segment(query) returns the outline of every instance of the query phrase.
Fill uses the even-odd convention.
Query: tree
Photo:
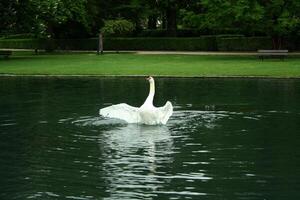
[[[148,0],[146,1],[147,5],[146,9],[147,15],[147,28],[150,29],[157,29],[157,24],[159,19],[161,15],[161,13],[158,6],[157,0]]]
[[[207,29],[207,28],[211,30],[215,33],[223,33],[229,30],[233,33],[242,33],[246,35],[266,35],[271,37],[273,42],[273,48],[278,49],[282,47],[282,42],[283,38],[293,35],[299,35],[298,30],[300,30],[300,1],[292,0],[237,0],[231,1],[209,0],[195,0],[193,6],[181,11],[183,25],[190,28]],[[199,9],[192,9],[197,7]]]
[[[119,19],[115,20],[109,20],[105,21],[105,25],[101,30],[101,31],[104,35],[121,36],[123,36],[132,33],[132,32],[134,29],[134,24],[131,22],[127,20],[123,19]]]
[[[264,14],[261,23],[262,30],[263,30],[272,38],[273,44],[273,49],[280,49],[282,46],[282,41],[284,37],[289,37],[292,33],[296,34],[300,34],[296,32],[300,30],[300,2],[295,0],[271,0],[265,1],[265,0],[260,2],[264,9]]]
[[[87,0],[33,0],[32,3],[35,10],[35,15],[36,23],[39,24],[45,28],[44,32],[48,38],[54,38],[54,29],[56,25],[63,24],[69,20],[73,20],[81,23],[88,28],[88,23],[87,19],[86,6]]]
[[[11,31],[15,29],[16,19],[16,14],[17,2],[16,0],[12,0],[10,1],[0,1],[0,11],[1,15],[0,20],[0,33],[10,32]]]
[[[38,37],[45,37],[54,38],[55,35],[54,28],[69,21],[74,21],[80,23],[88,29],[89,28],[89,24],[86,6],[87,4],[87,0],[13,0],[11,1],[1,1],[0,6],[1,13],[0,20],[3,29],[12,30],[16,32],[21,32],[26,33],[30,32],[35,34]]]
[[[162,13],[163,28],[165,27],[167,31],[167,35],[170,36],[176,36],[177,34],[177,19],[179,15],[179,10],[185,8],[192,2],[194,2],[191,0],[157,0],[158,6]]]
[[[144,29],[155,29],[159,26],[167,30],[167,36],[177,36],[177,28],[190,28],[203,30],[207,33],[218,34],[228,33],[250,35],[267,35],[273,38],[274,48],[281,48],[283,38],[296,35],[300,36],[300,0],[187,0],[15,0],[3,1],[0,2],[0,33],[33,33],[36,37],[59,38],[69,38],[88,37],[97,35],[100,28],[104,25],[104,21],[123,19],[131,21],[134,25],[134,34]]]
[[[193,5],[199,9],[197,10],[194,9],[190,10],[184,10],[182,14],[183,16],[183,21],[184,25],[189,27],[201,29],[209,29],[214,31],[212,32],[223,32],[226,30],[232,30],[232,32],[241,32],[246,31],[251,34],[251,32],[255,32],[257,23],[259,22],[262,17],[263,12],[262,8],[257,1],[243,0],[226,1],[212,0],[199,0]]]

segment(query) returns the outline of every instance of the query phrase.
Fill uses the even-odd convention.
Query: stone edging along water
[[[159,54],[166,55],[217,55],[215,56],[222,55],[226,55],[230,56],[234,55],[239,56],[255,56],[257,55],[257,51],[150,51],[130,50],[122,50],[118,51],[114,50],[105,50],[104,53],[132,53],[144,55],[161,55]],[[97,53],[97,51],[93,50],[57,50],[53,52],[55,52],[60,53],[58,52],[67,53]],[[24,51],[34,51],[34,49],[18,49],[4,48],[0,48],[0,50],[17,51],[21,52]],[[298,51],[294,51],[296,52],[289,52],[288,54],[291,56],[300,56],[300,52]],[[39,52],[45,52],[45,50],[39,50]]]
[[[57,75],[37,74],[1,74],[0,72],[0,78],[3,77],[22,77],[51,78],[142,78],[150,76],[148,75],[100,75],[102,74],[96,75],[88,75],[90,74],[84,75]],[[215,79],[300,79],[300,77],[296,77],[278,76],[189,76],[169,75],[151,75],[151,76],[159,78],[190,78]]]

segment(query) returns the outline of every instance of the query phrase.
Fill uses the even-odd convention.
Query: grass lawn
[[[127,53],[114,54],[114,53],[97,56],[96,54],[88,53],[63,53],[35,55],[31,52],[16,52],[8,59],[0,58],[0,74],[31,75],[159,75],[166,76],[207,77],[232,76],[253,76],[276,77],[296,77],[300,78],[300,58],[290,57],[282,61],[278,59],[269,59],[262,61],[254,56],[219,56],[179,55],[142,55]]]

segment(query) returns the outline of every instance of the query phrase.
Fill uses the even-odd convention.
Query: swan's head
[[[153,77],[150,76],[145,79],[149,81],[149,83],[154,83],[154,81]]]

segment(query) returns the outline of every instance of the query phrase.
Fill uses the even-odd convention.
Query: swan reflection
[[[156,189],[160,187],[160,181],[157,176],[161,174],[160,169],[164,167],[167,164],[172,162],[173,146],[173,140],[167,126],[144,126],[129,124],[122,127],[115,127],[115,128],[104,132],[100,141],[100,148],[103,154],[103,158],[105,158],[103,166],[106,180],[109,186],[107,191],[112,196],[108,199],[117,199],[130,197],[143,198],[143,197],[135,195],[144,195],[151,196]]]

